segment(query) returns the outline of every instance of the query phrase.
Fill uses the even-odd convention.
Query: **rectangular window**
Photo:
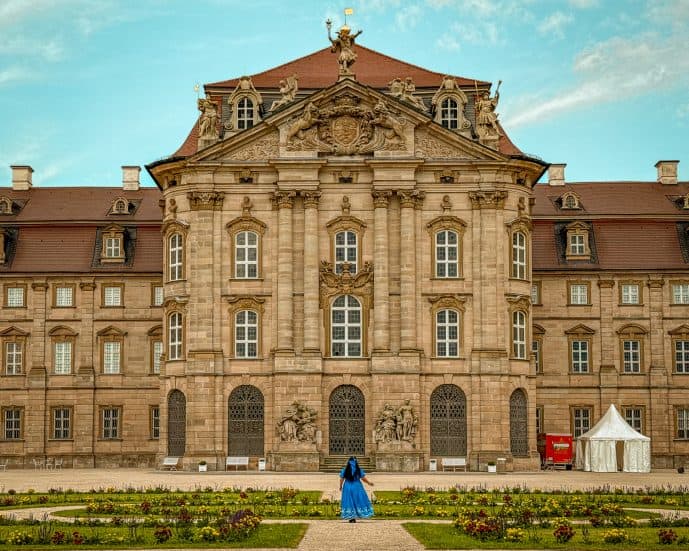
[[[534,356],[535,361],[536,373],[542,373],[543,369],[542,369],[541,346],[541,339],[533,339],[532,342],[532,352]]]
[[[677,424],[677,439],[689,439],[689,408],[683,407],[681,408],[677,408],[676,412]]]
[[[71,408],[55,408],[53,411],[53,439],[71,439]]]
[[[623,340],[623,373],[640,373],[640,341],[636,340]]]
[[[571,340],[571,357],[572,373],[589,373],[589,340]]]
[[[118,307],[122,306],[122,286],[105,286],[103,290],[103,305],[107,307]]]
[[[120,408],[114,407],[102,408],[102,439],[116,439],[120,438]]]
[[[72,370],[72,342],[68,341],[54,342],[54,355],[55,363],[54,368],[55,374],[70,374]]]
[[[537,435],[544,432],[544,427],[543,423],[544,415],[544,406],[540,406],[536,405],[536,433]]]
[[[21,429],[22,413],[22,409],[4,409],[4,440],[20,440],[22,432]]]
[[[570,284],[570,304],[575,305],[589,305],[588,294],[588,284]]]
[[[675,373],[689,373],[689,341],[685,340],[676,340],[675,343]]]
[[[103,343],[103,372],[106,374],[116,374],[120,372],[121,362],[121,342],[117,341],[107,341]]]
[[[105,256],[108,258],[119,258],[122,256],[121,251],[121,237],[108,237],[106,239]]]
[[[74,306],[74,287],[70,286],[59,286],[55,288],[55,307],[70,307]]]
[[[591,408],[584,407],[582,408],[573,408],[572,413],[573,433],[574,439],[589,431],[591,427],[591,419],[592,415]]]
[[[152,343],[153,350],[152,351],[152,369],[153,373],[158,374],[160,373],[161,365],[161,357],[163,353],[163,343],[160,339]]]
[[[164,301],[164,290],[163,286],[157,285],[153,287],[152,302],[153,306],[162,306]]]
[[[5,342],[5,370],[7,375],[18,375],[22,373],[23,369],[23,344],[19,342]]]
[[[689,304],[689,284],[672,284],[673,296],[673,304]]]
[[[623,407],[624,416],[625,420],[632,428],[638,432],[643,433],[643,408],[639,407]]]
[[[160,439],[160,408],[157,406],[152,406],[150,411],[151,411],[150,419],[151,423],[151,430],[150,434],[152,439]]]
[[[639,284],[623,284],[621,287],[621,300],[622,304],[639,304]]]
[[[25,288],[22,286],[18,286],[14,287],[6,287],[6,307],[14,308],[23,307],[25,306]]]
[[[586,250],[585,247],[585,236],[580,234],[570,234],[570,255],[585,255]]]
[[[541,305],[541,295],[540,282],[536,282],[532,283],[531,290],[531,301],[533,305]]]

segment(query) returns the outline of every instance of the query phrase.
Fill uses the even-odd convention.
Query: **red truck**
[[[571,434],[563,434],[539,433],[537,439],[537,446],[541,459],[542,468],[557,468],[571,470],[573,462],[573,439]]]

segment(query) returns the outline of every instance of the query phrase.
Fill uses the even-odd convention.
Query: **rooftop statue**
[[[481,141],[487,140],[488,141],[497,140],[501,134],[499,130],[497,121],[498,117],[496,110],[499,100],[499,88],[502,81],[499,81],[495,94],[491,99],[488,89],[480,95],[477,94],[475,99],[476,121],[476,131]]]
[[[199,98],[197,101],[198,108],[201,113],[199,120],[199,135],[200,139],[217,140],[219,136],[217,124],[218,120],[218,108],[217,103],[207,98]]]
[[[332,45],[331,52],[335,53],[339,53],[338,58],[338,63],[340,67],[340,77],[347,76],[353,76],[351,67],[357,59],[357,55],[353,49],[356,38],[363,32],[360,30],[352,35],[348,26],[344,25],[337,34],[337,38],[333,39],[331,35],[331,29],[332,23],[329,18],[326,22],[326,26],[328,30],[328,37]]]
[[[272,112],[285,105],[294,101],[298,88],[298,79],[296,75],[292,75],[283,80],[280,81],[280,86],[279,90],[282,95],[280,99],[273,102],[269,110]]]
[[[427,108],[422,99],[414,95],[416,91],[416,88],[411,77],[407,77],[403,82],[401,78],[395,78],[388,84],[390,91],[390,95],[410,104],[414,107],[423,111],[427,111]]]

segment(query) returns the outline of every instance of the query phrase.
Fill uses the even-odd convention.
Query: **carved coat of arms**
[[[410,122],[397,114],[392,113],[382,99],[373,108],[359,104],[361,99],[347,92],[335,97],[331,105],[318,107],[312,103],[307,104],[302,114],[290,123],[286,134],[287,150],[308,150],[315,149],[320,152],[341,155],[368,153],[377,150],[405,150],[407,146],[405,136],[405,127]]]

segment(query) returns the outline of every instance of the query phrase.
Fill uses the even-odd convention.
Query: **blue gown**
[[[365,477],[365,473],[362,468],[359,476],[355,476],[355,480],[351,481],[344,478],[345,467],[340,471],[340,478],[345,479],[342,490],[341,505],[341,518],[345,519],[362,518],[368,518],[375,515],[370,501],[361,481],[361,478]]]

